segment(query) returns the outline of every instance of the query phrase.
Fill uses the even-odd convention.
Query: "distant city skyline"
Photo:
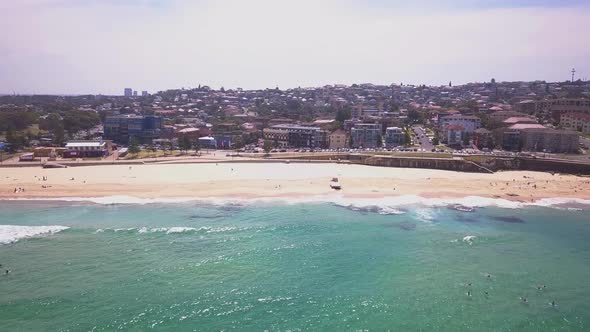
[[[589,77],[590,44],[578,36],[590,29],[590,6],[587,1],[573,0],[568,1],[494,0],[483,4],[468,0],[368,1],[303,0],[273,1],[204,0],[197,2],[185,0],[22,0],[3,2],[0,6],[0,94],[95,94],[122,95],[124,87],[133,87],[138,91],[154,91],[202,85],[230,88],[258,89],[278,86],[282,89],[352,83],[446,85],[451,80],[454,85],[487,81],[494,77],[498,81],[565,81],[571,79],[571,69],[576,68],[576,79]]]

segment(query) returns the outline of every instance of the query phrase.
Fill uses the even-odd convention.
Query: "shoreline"
[[[180,204],[197,203],[216,206],[231,205],[241,206],[255,204],[283,204],[287,205],[306,204],[332,204],[344,207],[404,207],[409,206],[442,207],[462,206],[475,208],[494,207],[508,208],[512,209],[530,207],[558,207],[565,208],[590,207],[590,199],[576,198],[552,197],[542,198],[532,202],[477,196],[437,197],[425,198],[427,197],[406,195],[407,196],[367,197],[322,196],[302,197],[275,196],[271,197],[251,197],[247,198],[241,197],[212,197],[206,198],[188,197],[143,198],[128,196],[74,197],[42,197],[20,198],[0,198],[0,205],[5,204],[13,205],[46,204],[50,206],[61,205],[141,205],[164,204]]]
[[[357,200],[402,199],[406,197],[418,197],[425,200],[476,197],[488,199],[498,199],[518,203],[530,203],[545,199],[590,200],[590,178],[570,175],[525,171],[509,171],[490,174],[421,169],[377,167],[351,164],[331,164],[325,163],[311,164],[259,163],[204,163],[200,164],[168,164],[92,166],[60,169],[14,168],[0,170],[0,200],[8,201],[17,199],[34,200],[55,199],[126,197],[139,200],[278,200],[297,201],[311,198],[333,200]],[[341,191],[335,191],[329,188],[329,180],[338,176],[343,187]]]

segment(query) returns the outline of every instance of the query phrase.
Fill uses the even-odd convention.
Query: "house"
[[[343,130],[339,129],[329,134],[328,145],[330,149],[340,149],[344,148],[348,146],[347,137],[347,133]]]

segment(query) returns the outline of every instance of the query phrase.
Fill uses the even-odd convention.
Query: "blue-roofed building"
[[[143,143],[149,143],[154,139],[160,138],[163,126],[163,121],[161,117],[155,116],[120,115],[115,116],[109,116],[105,119],[104,126],[104,138],[121,143],[128,143],[133,136]]]

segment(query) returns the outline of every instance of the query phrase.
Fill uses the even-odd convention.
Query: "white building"
[[[463,131],[468,133],[472,133],[477,129],[481,127],[481,120],[478,116],[458,115],[453,115],[449,116],[445,116],[440,119],[440,125],[442,129],[448,126],[459,126],[463,127]]]

